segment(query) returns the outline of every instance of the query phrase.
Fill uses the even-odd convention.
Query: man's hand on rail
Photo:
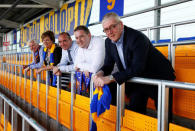
[[[25,69],[30,66],[26,65],[23,65],[23,67],[22,65],[23,69]]]
[[[105,85],[106,84],[108,84],[114,81],[115,80],[110,80],[110,77],[109,76],[101,77],[94,76],[93,79],[94,83],[96,87],[101,86],[101,87]]]
[[[40,69],[37,69],[36,73],[39,74],[43,71],[43,68],[38,68]]]
[[[27,72],[31,69],[30,68],[29,65],[28,67],[23,70]]]
[[[80,68],[76,67],[75,66],[75,71],[80,71]]]
[[[56,74],[60,71],[56,65],[53,69],[53,74],[58,75]]]

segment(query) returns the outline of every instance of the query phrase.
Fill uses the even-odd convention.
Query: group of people
[[[91,73],[95,74],[92,79],[96,87],[101,87],[106,84],[108,84],[111,91],[112,97],[112,103],[115,103],[116,99],[116,92],[115,83],[121,84],[125,82],[125,92],[126,96],[130,98],[129,109],[138,112],[142,113],[146,113],[146,107],[148,98],[151,97],[155,102],[157,108],[157,96],[158,88],[154,86],[147,85],[127,82],[130,78],[135,77],[140,77],[157,79],[170,80],[174,80],[175,76],[174,71],[170,62],[153,46],[148,38],[141,32],[123,25],[123,23],[117,14],[111,12],[105,15],[102,21],[103,32],[105,33],[107,37],[106,40],[98,36],[92,36],[88,28],[85,26],[80,25],[74,29],[74,35],[76,40],[74,42],[66,31],[59,34],[58,39],[59,45],[55,44],[55,39],[53,31],[47,31],[43,33],[41,37],[44,47],[40,46],[35,40],[30,40],[28,44],[30,48],[33,53],[33,63],[27,66],[24,66],[25,70],[33,69],[37,69],[37,74],[45,70],[49,70],[52,77],[52,85],[55,86],[56,80],[56,76],[64,72],[77,71],[83,72],[87,76]],[[115,66],[118,69],[113,72],[113,71]]]

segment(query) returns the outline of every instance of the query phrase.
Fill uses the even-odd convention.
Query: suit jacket
[[[175,78],[174,71],[170,62],[153,46],[148,38],[142,33],[141,32],[128,27],[124,26],[123,50],[124,60],[126,65],[126,69],[124,69],[117,51],[116,45],[112,43],[112,42],[108,37],[105,42],[106,54],[103,67],[101,69],[104,73],[105,76],[111,74],[111,73],[112,72],[115,62],[117,66],[119,71],[113,74],[112,74],[115,79],[117,83],[121,84],[129,79],[133,77],[140,77],[157,79],[174,80]]]

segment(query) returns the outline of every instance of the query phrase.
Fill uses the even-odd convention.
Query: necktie
[[[73,64],[72,58],[70,52],[70,50],[68,50],[68,54],[69,60],[70,61],[69,64]]]

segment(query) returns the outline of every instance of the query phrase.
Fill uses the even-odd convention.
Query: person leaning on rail
[[[170,62],[153,46],[148,38],[141,32],[123,25],[123,23],[120,19],[118,15],[114,13],[109,13],[104,16],[102,22],[103,30],[106,34],[107,38],[105,42],[106,54],[103,67],[99,71],[93,78],[94,84],[97,86],[102,86],[109,83],[114,82],[121,84],[133,77],[140,77],[158,79],[170,80],[174,80],[175,78],[174,70]],[[132,83],[126,83],[125,94],[130,98],[129,109],[141,113],[146,113],[146,107],[149,96],[150,97],[155,100],[155,105],[157,108],[157,96],[158,90],[156,86]],[[113,69],[115,62],[119,71],[112,74],[111,73]],[[116,95],[112,94],[112,98],[116,99]]]
[[[62,49],[62,56],[61,60],[59,64],[53,68],[53,74],[57,75],[61,75],[61,73],[64,73],[74,71],[74,65],[75,57],[77,53],[78,49],[78,46],[74,40],[73,42],[69,34],[70,33],[65,32],[63,32],[59,34],[58,40],[59,44]]]
[[[45,66],[43,66],[37,70],[37,73],[41,73],[43,71],[49,70],[50,77],[50,81],[52,84],[52,86],[56,86],[56,79],[57,79],[55,75],[52,74],[54,73],[50,70],[53,70],[53,67],[57,65],[57,63],[58,65],[61,59],[62,51],[61,47],[59,47],[59,46],[55,44],[55,40],[54,33],[51,31],[47,31],[45,32],[44,32],[41,36],[43,43],[45,47],[43,51],[43,57]]]
[[[35,39],[30,40],[28,41],[28,45],[33,54],[33,62],[31,64],[27,65],[23,65],[23,69],[25,69],[25,71],[29,71],[31,69],[36,69],[40,68],[43,64],[43,47],[40,45],[38,43]]]
[[[76,40],[77,43],[79,47],[78,50],[75,60],[74,66],[77,71],[81,71],[85,73],[86,76],[89,76],[89,73],[95,73],[102,67],[104,58],[105,56],[105,42],[103,38],[96,36],[91,36],[91,34],[89,30],[86,26],[79,26],[74,29],[74,33]]]

